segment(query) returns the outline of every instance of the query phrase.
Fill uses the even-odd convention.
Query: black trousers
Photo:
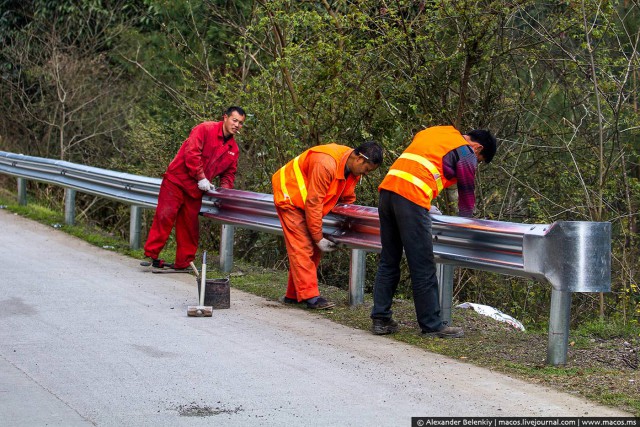
[[[423,332],[439,331],[443,326],[441,318],[437,277],[432,238],[432,222],[428,210],[393,192],[381,190],[379,200],[379,212],[382,249],[374,287],[374,302],[371,318],[389,319],[392,315],[392,301],[400,279],[400,264],[404,249],[410,273],[415,309],[418,323]]]

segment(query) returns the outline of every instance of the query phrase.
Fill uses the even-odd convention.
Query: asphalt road
[[[188,318],[187,307],[196,303],[196,284],[192,275],[152,275],[135,260],[86,243],[57,230],[0,210],[0,257],[3,267],[0,277],[0,424],[10,426],[178,426],[182,425],[279,426],[411,426],[411,416],[625,416],[629,415],[591,403],[577,397],[528,383],[371,334],[332,323],[314,313],[289,307],[232,289],[230,310],[215,310],[212,318]]]

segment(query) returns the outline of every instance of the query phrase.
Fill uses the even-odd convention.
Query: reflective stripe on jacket
[[[335,172],[329,185],[324,191],[325,195],[322,204],[322,216],[326,215],[337,203],[343,194],[352,193],[359,178],[351,174],[345,178],[344,171],[347,159],[353,150],[349,147],[331,143],[310,148],[289,162],[274,174],[272,179],[274,194],[274,202],[276,206],[294,206],[301,209],[305,209],[307,198],[310,174],[313,166],[309,159],[311,153],[325,153],[335,160]]]
[[[392,165],[387,174],[378,188],[394,192],[421,206],[429,209],[432,201],[442,190],[456,183],[456,178],[446,179],[443,172],[443,158],[448,152],[469,143],[464,139],[461,133],[451,126],[437,126],[428,128],[416,134],[412,142]]]

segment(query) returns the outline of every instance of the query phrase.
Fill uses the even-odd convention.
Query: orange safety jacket
[[[336,172],[326,192],[323,202],[322,216],[327,215],[337,203],[342,195],[353,194],[355,186],[360,177],[350,174],[345,180],[344,171],[347,160],[353,149],[346,146],[331,143],[310,148],[289,162],[274,174],[272,179],[274,192],[274,202],[276,206],[294,206],[301,209],[305,209],[310,172],[310,164],[308,160],[311,153],[322,153],[330,155],[336,161]]]
[[[417,133],[411,143],[392,165],[387,174],[378,188],[394,192],[419,205],[429,209],[432,201],[441,191],[457,182],[456,178],[446,179],[443,172],[443,158],[448,152],[461,146],[469,144],[458,130],[451,126],[434,126]]]
[[[272,179],[274,195],[274,203],[278,209],[299,209],[304,210],[308,230],[313,241],[317,242],[322,239],[322,219],[338,202],[351,203],[355,202],[355,187],[360,178],[350,174],[345,178],[345,168],[347,160],[352,152],[352,148],[331,143],[311,148],[289,162],[273,175]],[[313,172],[317,167],[325,176],[318,176]]]

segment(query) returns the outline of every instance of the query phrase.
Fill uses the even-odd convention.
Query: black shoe
[[[315,303],[306,302],[306,307],[309,309],[327,309],[331,308],[335,306],[335,303],[329,301],[322,297],[318,297]]]
[[[457,327],[443,326],[440,330],[431,332],[423,331],[422,334],[426,336],[432,336],[442,338],[459,338],[464,336],[463,328]]]
[[[139,265],[147,267],[150,266],[156,268],[173,268],[173,264],[167,263],[161,259],[156,259],[150,258],[149,257],[150,261],[141,261]]]
[[[286,304],[298,304],[298,303],[297,299],[287,298],[289,297],[283,296],[279,298],[279,301]]]
[[[165,262],[163,259],[152,259],[152,267],[157,268],[174,268],[173,264]]]
[[[372,322],[372,326],[371,330],[374,335],[380,335],[391,334],[397,332],[398,328],[398,323],[391,318],[386,319],[380,318],[374,318]]]

